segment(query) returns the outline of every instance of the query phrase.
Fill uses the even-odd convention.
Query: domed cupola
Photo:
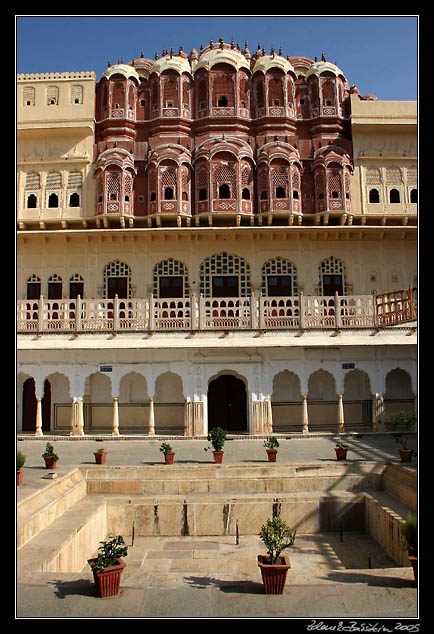
[[[186,54],[180,48],[179,55],[174,55],[172,48],[170,54],[166,53],[160,58],[155,60],[149,71],[149,79],[151,106],[151,118],[164,117],[164,118],[183,117],[189,118],[191,110],[190,97],[190,90],[192,79],[192,72],[189,60]]]
[[[249,88],[250,74],[250,63],[242,53],[232,44],[225,44],[222,39],[217,46],[211,41],[210,46],[203,50],[193,71],[195,80],[196,100],[196,112],[198,118],[210,117],[229,117],[248,118],[250,114],[250,93]]]
[[[96,97],[96,120],[99,124],[100,140],[120,140],[135,139],[137,89],[140,83],[140,77],[133,66],[120,62],[115,65],[109,65],[103,73],[97,86]]]
[[[280,54],[277,56],[272,48],[270,55],[262,54],[257,57],[252,70],[255,99],[256,113],[256,118],[260,118],[265,116],[280,117],[295,117],[295,111],[294,103],[295,99],[295,84],[296,74],[291,62]]]
[[[309,99],[311,106],[311,117],[326,116],[334,117],[343,115],[342,103],[344,102],[346,80],[344,74],[337,65],[327,61],[323,53],[321,61],[316,61],[309,69],[306,74],[306,82],[309,88]]]

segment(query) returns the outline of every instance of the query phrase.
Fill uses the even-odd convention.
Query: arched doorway
[[[23,383],[22,402],[22,431],[35,431],[36,427],[36,406],[35,383],[34,378],[29,378]],[[42,431],[50,431],[51,394],[51,386],[49,380],[44,380],[44,395],[41,402],[42,408]]]
[[[226,374],[218,377],[210,382],[208,390],[208,429],[219,426],[231,432],[238,431],[247,431],[247,401],[246,388],[244,382],[232,375]]]

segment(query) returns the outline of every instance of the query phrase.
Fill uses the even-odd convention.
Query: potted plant
[[[56,467],[56,464],[59,459],[58,455],[54,452],[54,447],[48,442],[47,441],[45,451],[42,455],[45,461],[45,464],[47,469],[51,469]]]
[[[293,545],[296,535],[296,529],[290,528],[278,515],[271,520],[269,519],[262,527],[259,535],[267,549],[267,555],[257,555],[258,565],[261,571],[265,594],[282,594],[284,589],[288,570],[290,566],[289,556],[281,554],[283,550]]]
[[[89,559],[88,563],[91,567],[98,596],[102,598],[111,596],[115,596],[119,593],[120,581],[123,570],[127,565],[122,558],[128,555],[128,549],[121,535],[117,536],[109,536],[109,541],[100,541],[101,546],[98,549],[99,553],[97,557]]]
[[[168,443],[163,442],[160,447],[160,452],[163,452],[166,465],[167,464],[173,464],[174,460],[175,453],[172,448],[170,444]]]
[[[402,447],[398,450],[402,462],[411,462],[413,455],[416,455],[416,451],[407,447],[407,437],[404,432],[413,432],[416,426],[417,418],[415,414],[410,412],[399,411],[391,414],[386,424],[387,429],[394,432],[398,432],[396,440]]]
[[[18,451],[17,454],[16,466],[17,468],[17,486],[18,486],[22,483],[24,470],[23,471],[23,467],[25,463],[26,458],[22,452]]]
[[[411,513],[410,513],[401,525],[401,533],[402,537],[401,542],[402,548],[407,551],[410,562],[413,568],[414,579],[417,583],[418,557],[418,540],[417,521],[417,517]]]
[[[101,448],[94,452],[94,453],[96,464],[105,464],[107,455],[106,449]]]
[[[270,437],[264,441],[264,446],[266,450],[268,457],[268,461],[272,462],[276,462],[277,456],[277,448],[279,447],[279,443],[277,439],[273,436]]]
[[[335,446],[336,458],[338,460],[345,460],[347,456],[348,449],[348,445],[344,443],[340,442],[337,442]]]
[[[225,443],[227,432],[223,429],[219,427],[213,427],[208,434],[207,440],[211,442],[213,449],[213,454],[215,463],[221,464],[222,462],[224,452],[223,447]],[[208,447],[203,450],[208,451]]]

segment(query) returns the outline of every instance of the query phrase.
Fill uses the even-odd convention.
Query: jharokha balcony
[[[188,298],[159,299],[155,297],[123,299],[116,296],[112,299],[95,299],[83,298],[55,300],[48,300],[42,297],[38,300],[18,300],[17,332],[30,334],[71,332],[77,333],[124,332],[152,331],[150,332],[233,330],[268,330],[349,329],[378,328],[409,323],[417,320],[417,292],[415,288],[386,293],[369,295],[327,296],[316,296],[270,297],[255,293],[248,297],[204,297],[193,294]]]

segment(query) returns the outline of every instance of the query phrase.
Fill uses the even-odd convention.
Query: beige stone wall
[[[264,231],[257,238],[255,229],[239,231],[232,228],[227,230],[209,229],[198,231],[183,231],[181,236],[175,229],[169,231],[123,230],[92,233],[81,231],[71,232],[67,235],[27,235],[19,240],[17,252],[17,281],[18,297],[26,298],[26,280],[34,273],[42,280],[42,295],[47,296],[47,279],[56,272],[65,281],[78,272],[84,279],[85,285],[84,297],[101,297],[103,292],[104,266],[116,259],[130,266],[132,297],[145,297],[152,291],[154,267],[161,261],[170,258],[179,259],[188,269],[190,290],[200,290],[200,266],[205,258],[224,251],[244,258],[249,264],[252,290],[261,291],[263,263],[277,256],[289,259],[297,268],[298,285],[306,295],[315,294],[315,287],[318,283],[320,262],[333,255],[344,263],[347,281],[351,288],[351,294],[369,294],[374,290],[380,292],[407,287],[417,272],[417,249],[416,236],[407,235],[401,231],[390,231],[386,233],[354,231],[351,237],[339,240],[331,229],[326,232],[305,232],[287,240],[282,232]],[[64,284],[64,296],[68,297],[68,284]]]
[[[57,73],[18,75],[17,96],[17,201],[18,221],[34,219],[44,222],[54,219],[78,219],[94,215],[95,203],[95,190],[92,167],[93,153],[95,86],[95,75],[92,71],[79,73]],[[81,176],[80,207],[70,206],[68,180],[71,172],[78,172]],[[47,180],[52,172],[60,173],[61,186],[56,191],[59,197],[59,206],[51,209],[48,205],[48,195],[52,191],[47,185]],[[27,178],[28,174],[39,174],[39,187],[30,187]],[[27,208],[27,196],[32,193],[37,197],[36,208]]]

